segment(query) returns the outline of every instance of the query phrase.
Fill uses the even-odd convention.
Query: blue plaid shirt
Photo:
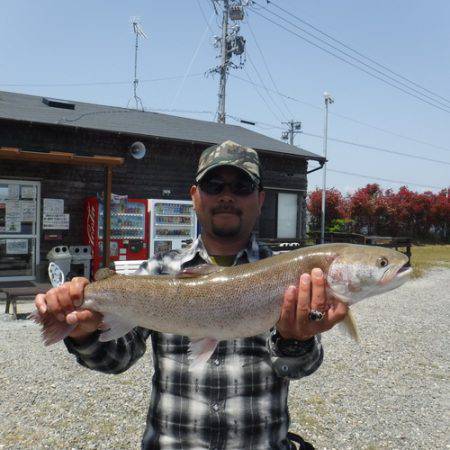
[[[220,342],[212,356],[205,366],[190,370],[187,352],[189,341],[187,337],[157,332],[137,327],[126,335],[116,340],[104,343],[98,342],[98,332],[81,345],[68,338],[64,341],[69,351],[75,355],[79,363],[91,369],[107,373],[121,373],[134,364],[145,353],[147,337],[151,337],[153,352],[154,369],[151,398],[146,427],[142,442],[142,449],[197,449],[229,449],[244,450],[291,449],[287,437],[289,418],[287,404],[289,381],[309,375],[319,367],[324,357],[319,335],[295,357],[281,355],[273,340],[273,330],[253,337]],[[137,275],[174,274],[183,268],[211,261],[200,237],[190,247],[178,252],[173,251],[144,263],[138,271]],[[247,248],[237,254],[234,264],[242,264],[258,260],[272,255],[271,250],[260,244],[252,237]]]

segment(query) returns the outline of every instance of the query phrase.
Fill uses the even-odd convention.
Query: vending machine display
[[[143,260],[148,258],[148,219],[147,200],[139,199],[128,199],[111,203],[110,233],[110,261],[123,260]],[[92,246],[93,250],[92,268],[94,273],[102,266],[103,252],[103,244],[104,204],[96,197],[89,197],[85,201],[84,236],[84,243]]]
[[[192,202],[180,200],[167,200],[149,199],[150,225],[150,257],[175,249],[180,249],[196,238],[197,232],[197,221]]]

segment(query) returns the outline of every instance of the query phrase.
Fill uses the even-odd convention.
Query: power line
[[[369,69],[391,80],[395,83],[397,83],[418,94],[446,108],[450,107],[448,100],[444,98],[446,103],[439,101],[399,80],[396,79],[391,76],[356,57],[342,50],[301,27],[291,22],[285,18],[269,10],[262,5],[261,8],[284,21],[320,42],[328,46]],[[298,36],[309,43],[316,46],[322,50],[327,52],[329,51],[313,43],[301,36]],[[383,79],[377,78],[391,86],[393,85]],[[346,62],[364,71],[361,67],[355,66],[348,61],[344,60]],[[297,17],[289,13],[290,16],[297,18]],[[376,76],[370,73],[365,72],[372,76]],[[336,58],[338,56],[331,52]],[[400,89],[397,85],[393,87]],[[409,92],[406,93],[415,96]],[[420,100],[424,101],[421,97]]]
[[[420,156],[388,149],[378,147],[367,144],[356,143],[351,141],[328,137],[328,141],[329,140],[350,145],[363,148],[374,150],[397,155],[402,156],[423,160],[427,161],[446,165],[450,165],[450,162]],[[274,129],[284,130],[284,128],[276,125],[263,122],[259,121],[254,122],[254,126],[264,125],[263,128],[267,130]],[[301,131],[301,134],[321,139],[324,137],[321,135],[314,134]],[[233,117],[232,118],[239,122],[242,119]]]
[[[192,66],[205,39],[210,28],[210,21],[211,23],[213,16],[214,18],[214,14],[212,14],[206,28],[205,29],[192,56],[190,61],[186,70],[186,72],[174,97],[171,104],[171,107],[173,107],[178,99],[178,98],[180,94],[183,89],[185,82],[191,70]]]
[[[425,91],[443,100],[448,103],[450,103],[450,100],[430,90],[402,75],[392,70],[386,66],[378,62],[364,54],[347,45],[343,42],[328,34],[311,24],[288,11],[284,9],[278,5],[272,2],[267,2],[275,7],[294,18],[323,35],[347,49],[364,58],[380,67],[398,77],[406,81],[411,84],[416,86]]]
[[[245,19],[245,22],[249,28],[250,31],[254,39],[256,45],[262,58],[264,64],[268,74],[276,93],[279,94],[279,91],[274,79],[272,75],[270,70],[263,52],[259,44],[248,19]],[[280,96],[281,99],[283,104],[287,111],[290,116],[293,117],[292,111],[289,108],[283,97],[284,96]]]
[[[283,17],[269,10],[263,6],[261,6],[262,9],[286,22],[292,26],[298,29],[309,36],[339,52],[351,59],[373,71],[405,87],[430,100],[439,104],[445,108],[450,107],[449,105],[433,98],[406,84],[396,79],[356,57],[342,50],[301,27],[295,24]],[[317,47],[323,50],[327,52],[327,50],[319,46]],[[338,55],[332,54],[336,57]],[[301,37],[301,38],[306,40],[305,38]],[[296,17],[291,14],[291,16]],[[310,41],[306,41],[310,43]],[[314,43],[311,44],[315,45]],[[349,63],[348,61],[345,62]]]
[[[407,153],[391,150],[370,145],[357,143],[345,140],[334,138],[328,137],[329,140],[350,145],[354,146],[383,152],[412,158],[419,159],[432,162],[446,165],[450,165],[450,162],[424,157]],[[318,138],[323,139],[323,136],[310,133],[301,132],[305,135]]]
[[[362,174],[331,169],[328,168],[327,170],[333,172],[348,175],[366,178],[394,183],[398,184],[407,185],[413,185],[427,188],[438,189],[442,189],[442,187],[440,187],[432,185],[427,185],[415,183],[407,181],[394,180],[371,176],[371,175]]]
[[[450,114],[450,110],[445,108],[447,105],[443,107],[429,101],[390,82],[379,76],[374,74],[352,62],[340,56],[308,39],[265,16],[256,10],[253,10],[254,13],[262,17],[268,21],[314,46],[357,69],[367,74],[372,77],[377,79],[388,85],[409,95],[427,104]],[[272,14],[280,18],[293,26],[293,27],[301,29],[301,28],[284,18],[275,13],[268,11]],[[425,97],[430,98],[424,94],[419,94]],[[430,99],[433,101],[442,104],[436,100]],[[336,49],[339,51],[345,54],[342,50]],[[333,47],[330,43],[326,45]],[[349,55],[353,59],[357,59],[350,55]],[[385,74],[384,73],[383,76],[390,77]],[[396,80],[397,84],[401,82]],[[414,89],[409,87],[409,89],[414,90]],[[364,62],[363,64],[367,66]],[[372,70],[376,69],[371,68]]]
[[[105,81],[95,82],[73,83],[0,83],[0,86],[7,87],[70,87],[87,86],[110,85],[129,85],[131,81]],[[179,76],[174,76],[157,78],[141,80],[139,80],[140,83],[164,81],[173,80],[184,78],[185,75],[177,75]],[[188,77],[193,77],[202,76],[205,74],[203,73],[196,73],[188,75]]]
[[[269,98],[273,104],[277,108],[283,118],[284,117],[286,120],[286,116],[279,106],[275,101],[271,95],[260,74],[258,70],[252,60],[247,50],[247,56],[252,67],[260,81]],[[282,120],[277,119],[280,121]]]
[[[196,0],[202,16],[212,36],[213,34],[214,36],[214,32],[210,24],[211,20],[210,18],[209,22],[204,11],[199,0]],[[215,14],[212,15],[215,16]],[[217,12],[216,13],[217,15]]]
[[[406,140],[420,144],[429,146],[438,149],[446,151],[450,151],[450,149],[448,148],[413,138],[406,136],[400,134],[386,129],[371,125],[356,119],[334,112],[330,112],[330,114],[361,125],[389,134],[399,137]],[[280,92],[276,92],[272,90],[272,91],[285,98],[318,110],[323,111],[323,108],[308,102],[299,99],[282,93]],[[231,76],[240,80],[247,83],[254,83],[234,74]]]
[[[268,109],[279,123],[281,120],[264,97],[259,91],[257,87],[261,87],[261,86],[254,83],[250,77],[250,76],[245,68],[244,67],[244,72],[248,78],[248,83],[249,81],[251,85],[253,85],[257,93],[263,101]],[[238,77],[234,75],[230,74],[230,76],[233,76],[237,78],[242,79],[241,77]]]
[[[361,125],[395,136],[418,144],[425,145],[433,148],[450,152],[450,148],[443,147],[438,145],[403,135],[383,128],[377,126],[371,125],[356,119],[351,118],[347,116],[335,112],[333,113],[329,113],[337,117],[343,118],[344,119],[355,123]]]

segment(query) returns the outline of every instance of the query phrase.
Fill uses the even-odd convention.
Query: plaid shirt
[[[273,330],[253,337],[220,342],[212,356],[205,366],[190,370],[187,352],[189,341],[187,337],[161,333],[137,327],[126,335],[116,340],[104,343],[98,341],[98,333],[94,333],[90,340],[79,345],[69,338],[65,340],[68,350],[76,356],[79,363],[91,369],[109,373],[121,373],[135,363],[145,352],[147,338],[151,336],[153,351],[154,370],[151,399],[142,445],[142,449],[222,449],[251,450],[290,449],[287,437],[289,418],[287,403],[289,380],[309,375],[319,367],[324,357],[319,335],[296,357],[287,357],[280,354],[273,340]],[[190,247],[179,252],[172,252],[144,263],[136,274],[173,274],[184,268],[206,262],[212,263],[199,237]],[[236,255],[235,264],[242,264],[271,256],[271,251],[267,247],[259,245],[253,236],[248,247]]]

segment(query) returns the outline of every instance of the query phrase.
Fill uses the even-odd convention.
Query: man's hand
[[[45,294],[38,294],[35,298],[35,305],[38,311],[41,315],[48,314],[52,314],[60,321],[65,321],[69,324],[77,324],[77,327],[71,332],[69,336],[80,341],[86,338],[91,334],[98,329],[103,317],[100,313],[87,310],[78,311],[75,309],[82,305],[84,296],[84,288],[90,282],[86,278],[80,277],[76,277],[56,288],[51,289]]]
[[[345,303],[339,301],[334,298],[327,298],[326,291],[326,282],[321,269],[316,268],[312,270],[311,275],[305,273],[301,275],[298,287],[294,286],[290,286],[285,292],[281,315],[276,327],[282,338],[287,339],[306,340],[317,334],[328,330],[344,319],[347,313],[348,307]],[[316,310],[324,313],[324,318],[319,321],[314,321],[309,318],[309,314],[311,310]]]

